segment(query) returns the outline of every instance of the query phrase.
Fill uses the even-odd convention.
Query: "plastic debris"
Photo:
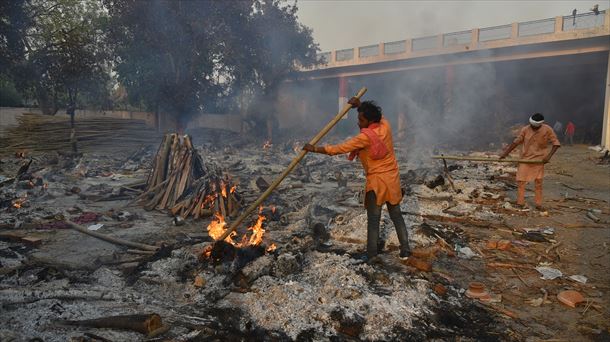
[[[534,268],[542,275],[541,279],[547,280],[551,280],[562,277],[563,275],[561,271],[557,269],[545,266],[542,266]]]
[[[99,223],[98,224],[94,224],[87,227],[88,231],[89,230],[95,231],[98,230],[104,226],[103,224]]]
[[[473,257],[477,256],[477,254],[472,251],[473,250],[468,247],[462,247],[458,249],[458,257],[465,259],[470,259]]]

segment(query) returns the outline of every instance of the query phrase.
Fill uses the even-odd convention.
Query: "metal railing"
[[[354,57],[354,50],[353,48],[351,49],[336,50],[336,61],[341,61],[352,60]]]
[[[426,37],[418,38],[412,40],[412,51],[420,51],[424,50],[433,49],[437,47],[438,37],[436,36],[430,36]]]
[[[563,24],[562,31],[570,31],[580,29],[588,29],[603,26],[604,24],[606,11],[600,11],[598,15],[592,12],[588,13],[578,14],[575,16],[563,16]]]
[[[379,45],[368,45],[370,46],[359,47],[359,57],[368,57],[375,56],[379,55]]]
[[[512,25],[503,25],[499,26],[484,28],[479,29],[479,42],[483,42],[490,41],[494,40],[507,39],[511,37]]]
[[[317,56],[318,61],[327,64],[331,62],[331,52],[324,52],[322,53],[318,53]]]
[[[395,54],[402,53],[406,52],[406,40],[400,40],[402,41],[397,41],[384,43],[384,54]]]
[[[555,17],[550,19],[546,19],[526,22],[522,22],[518,24],[518,36],[530,36],[544,34],[553,33],[555,30]]]
[[[448,47],[452,46],[465,45],[470,44],[472,40],[472,31],[464,31],[445,34],[443,36],[443,47]]]

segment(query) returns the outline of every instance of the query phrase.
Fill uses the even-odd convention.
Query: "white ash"
[[[352,265],[353,260],[346,256],[313,252],[307,255],[302,273],[292,275],[283,279],[266,276],[260,278],[252,285],[252,292],[242,294],[232,293],[224,299],[222,305],[237,306],[246,312],[245,316],[253,320],[255,324],[265,329],[285,331],[294,340],[302,331],[313,329],[327,336],[336,335],[330,314],[336,307],[361,316],[366,320],[360,338],[374,340],[386,339],[390,337],[392,328],[397,326],[408,329],[414,316],[420,314],[427,304],[426,286],[421,283],[412,284],[402,275],[389,275],[391,283],[386,286],[392,293],[388,296],[382,296],[374,293],[367,281],[360,273],[374,272],[374,268],[366,264]]]
[[[159,260],[149,264],[149,269],[142,272],[143,275],[157,277],[166,280],[175,280],[179,271],[183,269],[185,265],[197,263],[197,257],[187,248],[182,248],[171,251],[171,257]]]

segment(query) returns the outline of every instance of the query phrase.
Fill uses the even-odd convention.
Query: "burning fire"
[[[229,243],[238,248],[241,248],[249,246],[258,246],[263,242],[263,238],[265,231],[263,227],[263,223],[266,219],[266,217],[259,213],[258,219],[254,225],[247,229],[252,232],[249,237],[246,233],[238,243],[233,239],[238,233],[233,232],[223,240],[228,243]],[[214,218],[207,228],[209,236],[217,241],[226,230],[226,226],[227,224],[224,217],[220,213],[216,213]],[[267,250],[273,251],[276,247],[273,243]],[[203,255],[206,255],[205,251]]]
[[[221,193],[222,197],[227,198],[227,196],[226,185],[223,183],[221,183]]]
[[[277,246],[273,243],[271,245],[267,247],[266,252],[269,253],[270,253],[276,250]]]
[[[268,149],[272,147],[272,145],[271,140],[268,140],[264,143],[263,148],[264,149]]]
[[[15,199],[12,205],[12,206],[17,209],[21,208],[23,204],[27,199],[27,195],[26,193],[26,197]]]

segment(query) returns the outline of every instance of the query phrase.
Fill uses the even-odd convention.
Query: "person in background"
[[[358,98],[352,98],[347,102],[358,109],[358,125],[360,129],[360,133],[341,144],[320,147],[307,144],[302,148],[309,152],[333,155],[349,153],[348,159],[352,160],[357,156],[360,160],[366,175],[365,198],[365,207],[367,211],[367,261],[373,262],[383,246],[379,238],[379,230],[382,206],[386,204],[390,217],[394,224],[400,244],[400,259],[406,259],[411,255],[406,225],[401,212],[400,203],[402,199],[402,194],[398,166],[395,156],[391,128],[389,122],[383,118],[380,107],[372,101],[365,101],[361,103]]]
[[[566,126],[566,128],[564,134],[565,138],[565,142],[569,142],[570,145],[573,145],[573,137],[575,133],[575,126],[570,120]]]
[[[563,133],[563,125],[560,121],[556,121],[554,125],[553,126],[553,130],[555,133],[555,134],[559,136],[559,135]]]
[[[543,211],[545,210],[542,205],[542,188],[544,172],[544,164],[548,163],[554,154],[560,146],[560,143],[552,128],[544,123],[544,116],[539,113],[534,113],[529,120],[530,124],[522,128],[519,134],[508,148],[500,155],[500,159],[504,159],[518,146],[522,144],[522,149],[520,155],[520,159],[529,160],[542,160],[542,163],[531,164],[529,163],[519,163],[516,176],[518,187],[516,203],[518,207],[525,208],[525,187],[528,181],[535,181],[535,201],[536,209]],[[548,150],[548,143],[552,143],[552,150]]]

